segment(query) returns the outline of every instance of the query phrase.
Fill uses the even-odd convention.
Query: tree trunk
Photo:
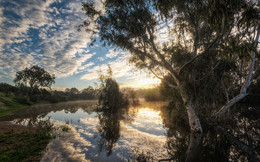
[[[187,108],[187,110],[189,122],[190,128],[190,139],[188,148],[186,154],[186,162],[191,162],[196,161],[197,156],[199,151],[202,137],[202,133],[203,133],[202,127],[199,119],[195,112],[193,105],[190,103],[188,103],[186,110]]]

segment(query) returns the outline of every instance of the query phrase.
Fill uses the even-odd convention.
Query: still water
[[[56,137],[48,145],[47,150],[40,161],[46,162],[75,161],[158,161],[162,160],[185,161],[186,153],[189,143],[190,132],[185,109],[179,109],[170,105],[167,107],[167,102],[149,102],[141,101],[140,105],[136,107],[124,108],[111,112],[105,111],[97,111],[97,101],[77,101],[63,103],[35,105],[30,108],[20,111],[10,116],[0,118],[0,120],[8,121],[12,121],[17,124],[29,125],[33,126],[42,120],[48,120],[54,124]],[[203,122],[203,138],[199,152],[198,161],[253,161],[249,154],[239,146],[234,143],[232,139],[238,139],[253,149],[253,153],[260,158],[260,141],[259,137],[260,131],[260,117],[259,105],[254,106],[243,106],[237,107],[234,111],[229,113],[231,117],[227,116],[228,117],[222,125],[227,130],[227,133],[223,133],[215,127]]]
[[[165,146],[166,140],[167,128],[164,126],[160,111],[163,106],[167,104],[162,102],[148,102],[142,101],[140,105],[136,107],[131,107],[115,113],[111,114],[95,111],[96,101],[77,101],[75,102],[70,102],[54,104],[37,105],[17,113],[12,118],[13,122],[24,124],[32,124],[36,121],[49,119],[58,128],[55,132],[57,137],[49,143],[47,151],[42,158],[42,161],[131,161],[139,158],[144,158],[156,161],[160,159],[164,159],[168,157],[167,150]],[[69,128],[69,131],[63,131],[59,128],[65,127]]]

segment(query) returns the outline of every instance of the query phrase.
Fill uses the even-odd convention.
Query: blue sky
[[[87,18],[81,8],[81,0],[0,0],[0,82],[6,82],[12,84],[16,72],[35,65],[42,67],[52,74],[56,76],[56,83],[52,86],[58,89],[75,87],[82,89],[97,82],[98,73],[106,71],[108,63],[112,68],[115,79],[119,82],[121,86],[144,87],[150,87],[154,84],[158,84],[159,80],[149,76],[143,71],[139,71],[132,65],[128,64],[129,53],[121,50],[110,47],[104,47],[98,42],[93,46],[89,48],[90,39],[90,35],[84,31],[78,32],[76,27]],[[102,8],[101,3],[96,3],[96,8]]]

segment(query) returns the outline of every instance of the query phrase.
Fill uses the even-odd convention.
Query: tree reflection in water
[[[101,138],[99,140],[99,151],[102,152],[103,148],[105,148],[107,152],[107,156],[109,156],[112,152],[112,150],[120,136],[120,123],[119,119],[118,114],[111,113],[107,112],[102,112],[104,113],[100,113],[98,117],[99,119],[99,123],[98,130],[100,133]]]
[[[259,109],[259,105],[257,106],[237,105],[237,107],[229,112],[232,117],[231,119],[228,115],[217,123],[208,120],[204,123],[202,123],[204,130],[204,134],[201,147],[199,151],[198,161],[254,161],[254,157],[259,155],[260,151],[259,143],[260,125],[259,118],[260,114]],[[163,107],[150,102],[150,104],[143,103],[140,107],[134,108],[122,107],[115,109],[100,109],[97,114],[99,122],[97,127],[100,135],[98,141],[99,151],[106,151],[107,156],[110,156],[120,137],[120,124],[124,123],[129,124],[136,118],[141,109],[146,107],[155,110],[156,112],[160,111],[160,115],[162,119],[162,125],[167,129],[165,148],[167,149],[169,156],[164,159],[180,161],[185,161],[186,151],[189,144],[189,138],[190,134],[188,125],[188,121],[185,109],[183,109],[175,103],[171,103],[168,107]],[[39,121],[51,112],[61,111],[74,112],[81,108],[85,112],[90,113],[94,111],[96,102],[67,102],[69,103],[52,104],[38,105],[29,109],[24,110],[13,115],[2,119],[5,120],[11,120],[17,123],[34,127],[41,125],[52,124]],[[153,154],[149,154],[143,150],[139,150],[136,154],[135,159],[152,159]],[[236,143],[239,139],[240,143]],[[249,148],[246,152],[245,148]],[[242,148],[241,145],[246,147]]]
[[[128,122],[128,123],[132,121],[134,119],[128,113],[129,108],[128,106],[126,107],[119,107],[116,109],[109,110],[107,109],[100,109],[99,113],[98,114],[99,123],[97,127],[100,134],[100,139],[98,140],[99,144],[99,151],[102,152],[105,148],[107,155],[107,156],[111,155],[113,149],[120,136],[120,121]]]
[[[259,135],[260,131],[259,122],[259,116],[260,114],[256,107],[249,107],[245,105],[236,105],[241,110],[234,110],[229,112],[232,117],[231,119],[227,115],[227,119],[224,119],[217,124],[213,124],[209,121],[202,123],[205,132],[203,138],[201,147],[199,151],[199,156],[197,160],[202,161],[258,161],[260,151],[259,146]],[[186,152],[189,144],[189,137],[190,133],[188,127],[188,121],[185,117],[187,113],[181,109],[174,107],[174,103],[172,103],[167,107],[163,108],[161,111],[161,117],[162,117],[164,126],[168,128],[167,135],[167,141],[165,145],[171,158],[162,160],[170,160],[185,161]]]

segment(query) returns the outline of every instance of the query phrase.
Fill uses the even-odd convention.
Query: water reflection
[[[105,150],[107,156],[111,155],[114,147],[122,141],[122,134],[124,134],[124,138],[126,136],[128,141],[124,141],[123,143],[129,142],[130,139],[133,140],[133,137],[138,140],[145,136],[153,139],[152,135],[156,135],[156,138],[161,135],[164,139],[165,130],[160,123],[162,123],[159,110],[162,106],[162,103],[148,106],[147,103],[143,101],[141,107],[123,107],[115,109],[102,109],[102,107],[98,113],[98,117],[99,121],[97,128],[99,132],[100,138],[98,139],[99,147],[99,151],[101,152]],[[143,139],[142,138],[143,142],[148,141]],[[118,140],[121,136],[121,141]],[[152,108],[156,109],[158,110],[153,110]],[[128,132],[127,136],[125,132]],[[144,143],[145,147],[147,145]],[[136,141],[132,143],[136,143]],[[135,136],[138,135],[139,137]]]
[[[102,114],[99,114],[98,117],[99,121],[98,130],[100,134],[101,138],[99,140],[99,150],[101,153],[104,148],[105,148],[108,157],[112,152],[112,150],[120,136],[120,118],[122,117],[120,113],[116,112],[117,113],[106,112],[102,112]]]
[[[165,134],[167,134],[167,130],[163,125],[161,109],[166,103],[156,102],[146,102],[142,101],[140,106],[137,107],[123,108],[111,111],[102,111],[94,112],[95,108],[96,102],[87,102],[72,102],[53,104],[38,105],[17,113],[8,117],[9,120],[25,125],[33,125],[38,121],[50,117],[52,122],[58,127],[59,127],[69,122],[70,132],[58,132],[57,138],[50,143],[48,150],[43,158],[43,161],[62,161],[66,160],[79,161],[83,159],[87,159],[93,161],[126,161],[130,159],[138,159],[140,156],[149,155],[148,159],[157,160],[168,157],[167,150],[164,146],[166,142]],[[1,120],[8,120],[6,118]]]
[[[260,128],[259,121],[259,117],[260,113],[257,105],[253,107],[249,107],[246,105],[237,105],[237,109],[232,110],[225,120],[218,123],[212,124],[210,120],[204,121],[203,126],[204,134],[201,147],[199,153],[198,161],[259,161],[260,156],[259,141]],[[164,126],[168,128],[167,135],[166,147],[170,158],[167,160],[185,161],[186,152],[189,144],[190,135],[188,123],[187,119],[185,118],[186,112],[180,109],[168,107],[173,105],[171,104],[167,107],[161,109],[161,114],[163,121]],[[247,147],[249,149],[246,151]]]
[[[91,102],[85,101],[83,102],[72,102],[56,104],[51,104],[39,105],[19,112],[11,116],[0,119],[1,120],[11,120],[16,123],[33,126],[43,119],[46,119],[50,117],[50,121],[58,128],[65,125],[70,128],[70,132],[64,132],[59,129],[56,131],[57,137],[48,145],[48,149],[41,161],[119,161],[148,160],[152,161],[165,160],[171,160],[184,161],[189,141],[189,127],[185,110],[174,109],[170,106],[164,107],[167,103],[155,102],[146,102],[142,101],[140,106],[136,107],[124,108],[113,111],[95,111],[96,102]],[[232,160],[251,161],[247,153],[241,149],[224,134],[214,126],[203,122],[204,130],[204,134],[199,160],[202,161],[228,161]],[[223,127],[231,134],[235,134],[237,139],[239,139],[255,150],[259,155],[259,112],[257,108],[244,106],[238,112],[230,112],[234,118],[230,118]]]
[[[90,101],[78,101],[68,102],[64,102],[53,104],[44,104],[34,105],[29,108],[20,110],[15,113],[8,116],[0,117],[0,121],[7,121],[5,120],[11,121],[15,119],[19,119],[24,120],[22,119],[29,118],[34,120],[37,118],[43,118],[47,116],[48,116],[49,113],[58,113],[62,111],[62,112],[69,113],[75,113],[79,110],[81,110],[86,113],[89,114],[90,114],[95,111],[95,108],[97,101],[93,100],[88,100]]]

